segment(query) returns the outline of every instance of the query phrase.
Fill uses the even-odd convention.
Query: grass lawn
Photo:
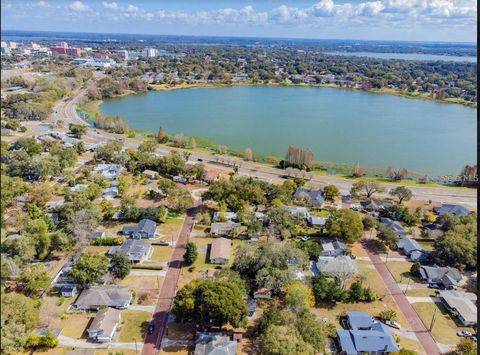
[[[80,106],[80,110],[89,115],[91,119],[94,119],[97,113],[101,112],[100,111],[99,107],[102,102],[102,100],[93,100],[95,101],[90,101]]]
[[[160,350],[159,354],[166,354],[185,355],[189,355],[193,349],[188,348],[190,347],[172,346],[168,346],[170,347],[166,347]]]
[[[407,283],[409,277],[410,269],[413,263],[405,261],[387,261],[387,267],[397,283]]]
[[[424,250],[429,251],[433,251],[434,249],[434,242],[432,241],[423,241],[417,240],[418,243]]]
[[[69,354],[67,353],[71,351],[71,348],[58,346],[58,347],[51,349],[35,349],[35,354],[48,355],[64,355]],[[21,353],[24,354],[28,354],[31,352],[24,352],[26,353]]]
[[[171,241],[173,236],[173,240],[177,240],[177,239],[182,227],[184,219],[184,215],[181,215],[180,218],[176,217],[177,218],[167,218],[165,223],[162,223],[159,227],[160,234],[162,239],[167,239],[165,240]]]
[[[443,304],[437,303],[414,303],[412,305],[422,320],[427,329],[429,328],[434,310],[436,310],[436,320],[432,332],[434,339],[438,342],[444,344],[458,344],[461,338],[456,335],[456,332],[463,329],[471,331],[473,330],[471,328],[457,327],[455,322],[448,314]]]
[[[162,246],[154,245],[153,248],[153,252],[150,261],[156,262],[160,262],[169,261],[173,250],[170,246]]]
[[[69,314],[66,319],[62,320],[62,335],[72,338],[77,339],[81,339],[90,323],[93,319],[95,315],[93,314],[88,314],[82,313],[80,314]]]
[[[427,297],[431,296],[436,297],[435,290],[431,289],[410,289],[406,291],[406,296],[419,297]]]
[[[85,248],[84,252],[89,252],[97,254],[105,254],[109,251],[111,247],[109,246],[94,246],[90,245]]]
[[[138,298],[140,294],[149,291],[155,292],[161,288],[164,278],[165,277],[157,276],[153,275],[153,276],[128,275],[126,278],[118,282],[118,285],[125,286],[134,291],[136,295],[136,298]]]
[[[124,311],[121,315],[121,328],[120,333],[118,337],[118,342],[143,342],[146,332],[148,325],[150,322],[152,317],[150,313],[146,312],[138,311]]]

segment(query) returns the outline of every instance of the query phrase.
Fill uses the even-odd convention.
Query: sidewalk
[[[440,349],[431,335],[425,327],[422,321],[406,297],[400,289],[387,267],[378,254],[376,254],[368,249],[366,245],[366,240],[364,239],[361,244],[380,275],[403,314],[409,323],[412,329],[428,355],[440,355],[441,353]]]

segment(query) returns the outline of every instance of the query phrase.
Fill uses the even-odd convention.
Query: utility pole
[[[138,351],[136,338],[134,338],[135,346],[135,351],[137,355],[138,353]]]
[[[430,325],[429,332],[433,331],[432,330],[436,319],[436,315],[437,309],[434,309],[432,316],[431,324]]]
[[[408,290],[411,280],[411,278],[409,278],[408,281],[406,288],[404,292],[405,296],[406,294],[406,293]]]

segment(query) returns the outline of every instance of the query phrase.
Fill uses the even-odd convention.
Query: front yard
[[[136,311],[123,311],[121,315],[121,323],[120,332],[118,336],[117,342],[122,342],[131,343],[136,341],[142,343],[146,334],[147,328],[151,320],[152,315],[148,312]]]

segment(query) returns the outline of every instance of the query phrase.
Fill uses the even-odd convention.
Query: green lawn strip
[[[121,313],[121,324],[120,333],[118,337],[118,342],[125,342],[130,343],[136,341],[142,343],[145,336],[147,328],[152,316],[149,312],[137,311],[125,311]]]
[[[437,342],[444,344],[456,344],[462,339],[455,334],[460,330],[465,329],[471,331],[471,329],[462,327],[458,327],[454,319],[451,318],[443,304],[439,303],[428,303],[413,303],[412,305],[420,317],[426,328],[429,329],[434,311],[436,310],[436,319],[432,331],[432,335]]]
[[[172,250],[171,246],[164,246],[154,245],[153,248],[153,252],[150,261],[154,262],[158,262],[169,261],[171,256]]]
[[[387,261],[387,267],[397,283],[408,283],[408,279],[410,276],[410,269],[413,263],[405,261]]]

